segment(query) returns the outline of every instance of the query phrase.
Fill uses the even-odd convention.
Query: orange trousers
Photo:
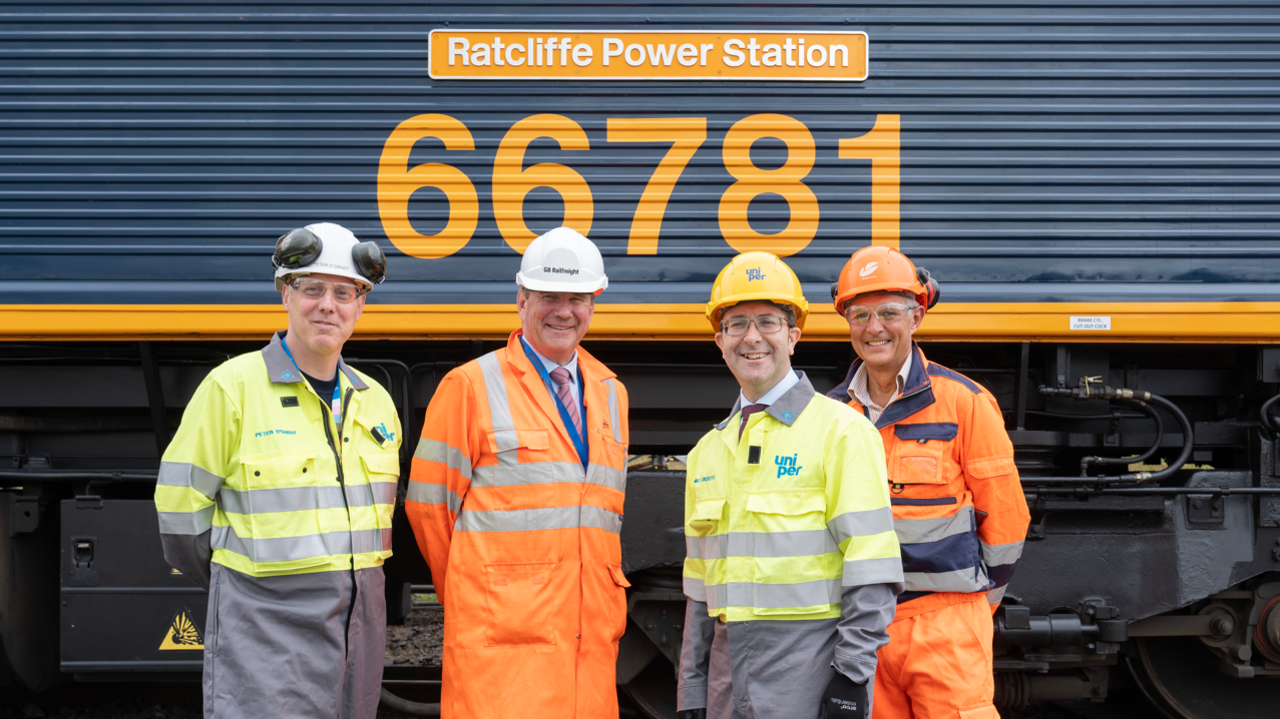
[[[946,606],[934,611],[893,622],[888,629],[890,641],[878,651],[878,665],[874,684],[873,719],[1000,719],[992,703],[994,692],[992,643],[993,629],[991,611],[983,593],[975,601]]]

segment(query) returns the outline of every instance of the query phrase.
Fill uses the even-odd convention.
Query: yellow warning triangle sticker
[[[191,619],[188,610],[182,608],[176,612],[159,647],[160,650],[204,650],[203,639],[199,630]]]

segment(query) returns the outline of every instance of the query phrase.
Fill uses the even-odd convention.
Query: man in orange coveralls
[[[999,719],[993,704],[992,614],[999,603],[1021,553],[1030,518],[1000,410],[991,394],[964,376],[928,360],[911,338],[938,297],[938,286],[896,249],[875,245],[855,252],[831,288],[836,309],[849,321],[852,344],[858,356],[844,382],[827,394],[863,412],[881,432],[886,454],[891,503],[904,566],[905,591],[900,594],[888,644],[879,650],[874,692],[873,719]]]
[[[606,367],[578,346],[591,321],[595,297],[609,284],[596,245],[572,229],[561,226],[534,240],[525,252],[517,278],[521,329],[511,333],[507,346],[453,370],[441,382],[427,409],[422,438],[413,458],[406,508],[420,548],[429,563],[439,601],[445,608],[442,718],[605,719],[618,716],[614,666],[627,611],[620,546],[628,436],[628,400],[624,387]]]

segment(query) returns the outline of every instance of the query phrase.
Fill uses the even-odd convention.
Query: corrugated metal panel
[[[639,6],[503,3],[46,3],[0,6],[0,304],[273,304],[266,247],[284,230],[319,219],[340,222],[391,250],[390,281],[371,296],[371,303],[508,303],[519,258],[496,229],[490,186],[496,147],[515,122],[540,112],[564,115],[583,127],[591,149],[565,152],[546,139],[533,143],[524,161],[566,163],[588,180],[595,210],[590,236],[603,248],[613,284],[601,301],[704,303],[710,283],[731,254],[717,218],[719,200],[731,183],[719,146],[732,124],[755,113],[778,113],[801,121],[816,138],[816,161],[805,182],[819,200],[820,224],[814,242],[790,260],[817,300],[850,251],[870,241],[870,162],[837,158],[837,140],[867,133],[878,114],[901,116],[901,247],[946,282],[946,300],[967,302],[1200,301],[1280,301],[1277,184],[1280,2],[1001,2],[969,3],[900,2],[861,7],[661,3]],[[706,83],[432,82],[426,72],[427,32],[442,28],[865,30],[870,35],[870,77],[865,83]],[[476,140],[472,151],[445,151],[437,140],[417,143],[411,161],[451,163],[471,177],[481,202],[478,227],[466,247],[448,258],[426,260],[397,255],[378,220],[377,172],[384,144],[398,123],[422,113],[444,113],[464,123]],[[628,234],[640,195],[668,146],[606,142],[606,121],[624,117],[704,117],[708,136],[683,173],[667,208],[657,256],[626,256]],[[410,204],[414,226],[424,233],[442,228],[450,210],[439,190],[421,190]],[[560,224],[560,195],[544,188],[529,194],[523,216],[535,232]],[[757,232],[777,232],[788,222],[788,206],[775,195],[754,201],[749,215]],[[751,152],[763,168],[785,161],[781,143],[762,139]]]

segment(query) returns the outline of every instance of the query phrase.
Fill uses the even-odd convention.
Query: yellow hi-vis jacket
[[[391,525],[399,473],[398,450],[402,435],[393,402],[385,389],[339,361],[344,410],[342,428],[335,426],[332,415],[285,352],[279,335],[262,351],[242,355],[222,364],[206,377],[187,406],[179,431],[163,456],[155,497],[167,558],[182,572],[209,580],[200,555],[212,550],[208,560],[253,577],[373,568],[391,555]]]
[[[808,620],[840,617],[843,588],[904,581],[887,488],[885,458],[881,437],[870,422],[843,404],[814,393],[810,382],[805,379],[766,409],[750,416],[739,440],[740,409],[701,439],[688,458],[685,503],[686,558],[683,571],[685,595],[708,605],[708,613],[729,622],[757,620]]]

